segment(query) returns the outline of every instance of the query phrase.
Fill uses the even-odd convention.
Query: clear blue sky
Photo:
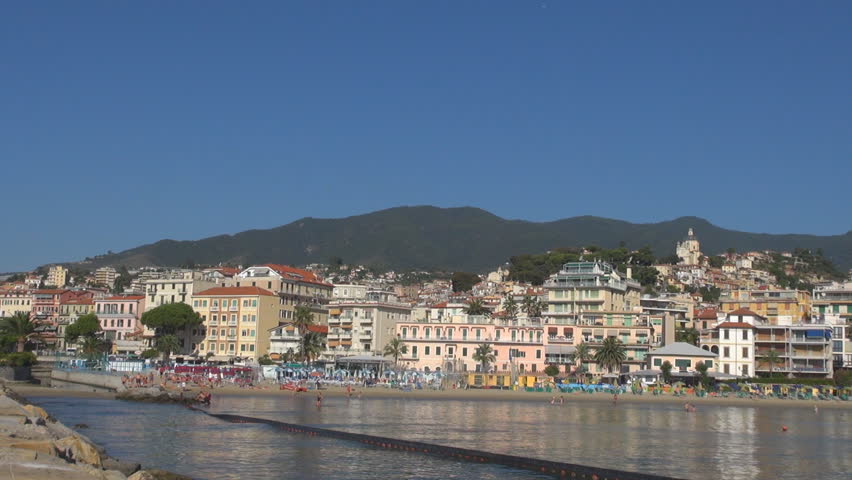
[[[724,227],[750,231],[837,234],[851,229],[852,175],[852,1],[647,2],[453,1],[153,2],[7,2],[0,11],[0,148],[4,231],[0,237],[0,272],[125,249],[164,238],[189,239],[285,224],[302,217],[342,217],[400,205],[479,206],[504,217],[543,220],[590,214],[645,223],[696,214]]]

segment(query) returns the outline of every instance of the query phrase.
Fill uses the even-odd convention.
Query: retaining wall
[[[121,375],[116,375],[69,370],[61,370],[55,369],[51,371],[51,377],[52,383],[62,382],[110,390],[111,391],[120,392],[126,390],[122,384],[121,379]]]

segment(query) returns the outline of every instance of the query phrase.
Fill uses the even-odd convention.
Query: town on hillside
[[[848,273],[838,272],[820,253],[801,249],[791,252],[754,251],[704,255],[697,234],[690,229],[669,258],[655,258],[649,250],[603,249],[592,247],[559,249],[539,255],[518,255],[488,274],[378,271],[366,266],[345,264],[340,258],[299,268],[277,264],[125,268],[102,267],[90,272],[79,265],[49,265],[32,272],[10,275],[0,285],[0,317],[23,319],[33,327],[23,338],[8,330],[2,338],[4,352],[23,349],[67,355],[96,352],[123,358],[172,358],[230,365],[284,364],[306,360],[330,370],[345,361],[395,365],[402,370],[429,373],[481,373],[574,378],[584,382],[611,381],[659,381],[662,375],[688,379],[701,375],[719,380],[775,376],[789,378],[830,378],[852,366],[852,285]],[[169,310],[174,315],[196,320],[173,325],[158,312]],[[615,348],[615,360],[598,352]]]

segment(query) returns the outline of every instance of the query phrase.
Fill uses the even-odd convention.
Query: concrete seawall
[[[52,369],[50,377],[52,386],[65,386],[62,384],[68,384],[68,386],[75,386],[88,387],[115,392],[123,392],[125,388],[121,381],[121,375],[104,374],[81,371]]]

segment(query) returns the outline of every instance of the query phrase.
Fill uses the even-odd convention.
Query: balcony
[[[229,311],[233,312],[237,312],[238,310],[238,306],[233,306],[233,305],[229,307]]]
[[[207,322],[209,326],[217,326],[219,325],[219,321],[217,320],[210,320]]]
[[[237,339],[237,335],[235,334],[233,335],[227,335],[227,340],[232,341],[236,341]]]
[[[210,334],[206,337],[211,340],[216,340],[218,339],[218,335],[216,334]]]
[[[215,306],[211,306],[210,309],[211,312],[218,312],[219,310],[219,306],[213,305]]]
[[[359,318],[359,325],[372,325],[373,321],[373,318],[371,317],[361,317],[363,318]]]
[[[814,338],[798,337],[794,337],[789,341],[792,343],[816,344],[827,344],[830,340],[823,338]]]
[[[564,343],[573,344],[574,340],[574,338],[572,337],[556,336],[549,336],[548,339],[549,343]]]

